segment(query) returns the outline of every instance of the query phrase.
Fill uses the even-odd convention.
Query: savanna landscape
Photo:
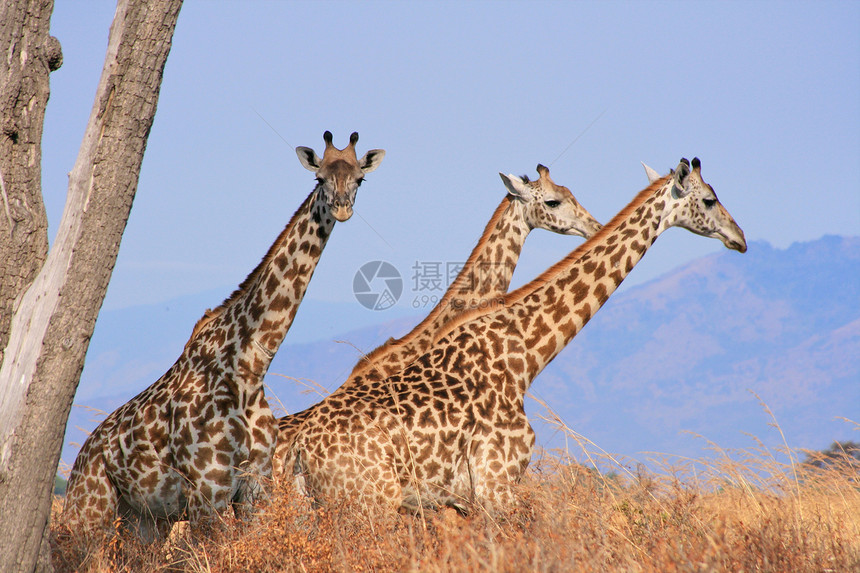
[[[860,568],[860,448],[855,444],[821,453],[784,450],[714,451],[713,458],[693,460],[663,459],[654,471],[630,465],[598,450],[573,431],[570,435],[586,464],[573,463],[568,452],[542,452],[518,488],[518,506],[501,517],[478,513],[463,517],[452,509],[415,515],[378,515],[349,500],[316,510],[289,485],[276,485],[271,497],[248,522],[225,516],[204,531],[189,529],[184,521],[176,525],[168,541],[149,546],[121,528],[104,538],[86,539],[62,528],[61,498],[55,498],[52,533],[57,571],[185,571],[189,572],[272,571],[427,571],[431,572],[518,571],[850,572]]]
[[[226,514],[206,530],[192,530],[180,522],[167,542],[146,545],[117,522],[115,535],[89,540],[63,528],[62,495],[55,498],[52,532],[57,568],[62,571],[239,571],[854,571],[860,564],[860,449],[846,438],[821,451],[799,449],[794,441],[820,441],[830,427],[838,427],[850,437],[858,429],[855,421],[834,419],[835,426],[820,425],[853,398],[854,361],[841,359],[857,340],[843,331],[856,321],[857,310],[847,303],[857,295],[857,283],[840,281],[860,255],[855,238],[829,237],[781,251],[757,244],[744,258],[725,253],[698,260],[654,281],[618,294],[602,313],[535,383],[541,395],[547,384],[558,388],[546,402],[535,397],[532,419],[544,448],[538,451],[517,490],[518,506],[499,517],[479,512],[464,517],[452,509],[382,516],[350,499],[317,509],[288,483],[273,484],[273,494],[247,522]],[[727,342],[731,339],[737,313],[745,316],[748,331],[719,361],[711,357],[670,370],[675,379],[669,387],[658,371],[639,371],[637,387],[630,386],[630,369],[612,361],[620,345],[644,364],[654,352],[653,341],[641,333],[671,323],[675,332],[691,321]],[[350,365],[342,344],[322,343],[286,346],[273,367],[274,382],[267,388],[282,413],[292,404],[313,403],[328,390],[307,380],[303,385],[278,371],[289,368],[324,379]],[[656,423],[620,422],[632,399],[656,412],[674,398],[650,396],[643,389],[657,385],[690,394],[685,398],[701,405],[696,416],[702,435],[687,433],[685,451],[661,454],[641,451],[650,443],[670,449],[679,438]],[[735,388],[761,388],[763,396],[744,392],[753,401],[752,414],[707,405],[709,395],[735,393]],[[341,337],[369,349],[402,326],[401,321]],[[580,381],[594,380],[597,395],[568,406],[564,396],[580,396]],[[605,435],[627,435],[624,453],[605,451]],[[770,409],[769,381],[780,379],[779,420]],[[76,409],[78,427],[104,418],[86,409]],[[97,370],[98,380],[119,379],[125,371]],[[113,351],[107,342],[96,342],[95,356]],[[127,345],[118,329],[108,339],[119,347]],[[129,320],[108,314],[106,329]],[[809,292],[834,292],[831,298],[813,300]],[[583,410],[597,410],[604,422],[594,422]],[[817,380],[814,396],[806,387],[810,379]],[[62,463],[60,475],[68,476],[69,463]],[[158,354],[157,346],[146,343],[147,352]],[[174,349],[165,344],[165,361]],[[689,416],[668,426],[687,424]],[[287,381],[298,388],[285,393]],[[672,360],[669,352],[655,362]]]
[[[51,0],[11,0],[0,5],[0,306],[0,572],[24,572],[673,572],[860,572],[860,182],[858,6],[698,4],[510,2],[297,2],[188,3],[178,0],[115,0],[81,7]]]

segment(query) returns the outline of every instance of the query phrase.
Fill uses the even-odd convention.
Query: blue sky
[[[665,173],[682,157],[700,156],[704,174],[751,241],[765,240],[780,248],[827,234],[860,234],[860,4],[852,2],[442,2],[186,2],[179,19],[137,193],[104,308],[115,309],[214,290],[213,307],[251,271],[313,185],[313,175],[301,167],[291,146],[306,145],[322,151],[322,131],[331,129],[340,148],[353,130],[360,132],[359,152],[384,147],[388,155],[359,191],[354,218],[336,227],[305,300],[345,304],[369,323],[386,319],[357,305],[351,291],[354,274],[368,260],[390,260],[408,282],[399,306],[410,313],[409,273],[415,262],[463,262],[505,191],[497,172],[534,175],[537,162],[548,164],[555,182],[568,186],[601,222],[609,219],[646,184],[640,160]],[[53,237],[63,208],[67,185],[99,79],[115,4],[110,2],[56,3],[51,29],[64,48],[64,66],[52,74],[43,145],[43,188]],[[627,282],[639,283],[722,247],[719,242],[671,229],[655,245]],[[513,285],[528,281],[582,241],[535,231],[527,242]]]

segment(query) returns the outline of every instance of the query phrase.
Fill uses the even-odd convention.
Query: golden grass
[[[408,515],[378,516],[351,502],[315,509],[288,486],[275,486],[270,499],[248,523],[226,517],[205,531],[175,531],[168,543],[146,546],[123,532],[96,540],[82,540],[54,524],[54,561],[57,571],[185,571],[195,573],[246,571],[417,571],[438,572],[491,571],[750,571],[835,572],[860,570],[860,467],[848,457],[821,469],[797,462],[797,453],[787,451],[778,456],[760,447],[750,451],[721,452],[713,459],[655,461],[651,470],[627,465],[609,455],[588,450],[583,456],[604,472],[582,466],[563,453],[544,453],[533,463],[518,490],[519,505],[504,516],[493,517],[479,512],[464,518],[452,510],[427,513],[424,518]]]

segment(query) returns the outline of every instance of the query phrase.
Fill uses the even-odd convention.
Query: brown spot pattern
[[[263,378],[274,354],[286,335],[335,222],[329,214],[335,197],[343,205],[343,192],[329,190],[329,177],[348,187],[349,202],[354,199],[357,178],[363,174],[352,148],[352,162],[345,160],[342,151],[329,146],[324,154],[316,188],[302,204],[259,264],[220,307],[207,311],[196,325],[180,357],[159,380],[108,416],[86,440],[74,464],[67,489],[66,511],[71,525],[86,530],[110,526],[118,513],[147,540],[163,533],[167,524],[185,517],[193,521],[208,519],[213,512],[223,510],[231,503],[248,504],[262,493],[262,479],[270,476],[276,433],[275,421],[262,390]],[[339,161],[333,168],[327,167],[330,149]]]
[[[300,488],[322,501],[344,494],[357,494],[369,502],[396,508],[437,507],[444,504],[467,509],[475,501],[489,510],[512,501],[510,485],[518,480],[529,463],[535,438],[523,408],[523,398],[533,380],[606,301],[676,212],[689,206],[668,200],[672,177],[657,180],[640,194],[593,238],[529,284],[505,296],[500,305],[486,310],[464,313],[452,319],[422,354],[398,365],[397,360],[374,362],[374,368],[358,366],[344,386],[315,406],[279,421],[279,441],[274,462],[276,478],[293,479]],[[408,356],[386,351],[370,358]],[[669,212],[655,205],[671,205]]]

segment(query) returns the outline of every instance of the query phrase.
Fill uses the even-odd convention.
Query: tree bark
[[[16,306],[0,374],[0,571],[30,571],[50,565],[45,562],[52,489],[66,424],[88,345],[108,284],[136,189],[143,154],[156,110],[163,70],[182,0],[119,0],[110,34],[104,68],[78,158],[70,175],[67,201],[55,242],[38,274]],[[49,18],[50,2],[36,3],[46,11]]]
[[[49,95],[49,72],[60,67],[62,56],[58,41],[48,35],[54,0],[28,0],[17,2],[5,2],[0,5],[0,45],[3,49],[0,58],[0,174],[0,362],[9,337],[9,330],[16,301],[31,283],[44,262],[48,249],[47,220],[40,187],[41,141],[45,109]]]

